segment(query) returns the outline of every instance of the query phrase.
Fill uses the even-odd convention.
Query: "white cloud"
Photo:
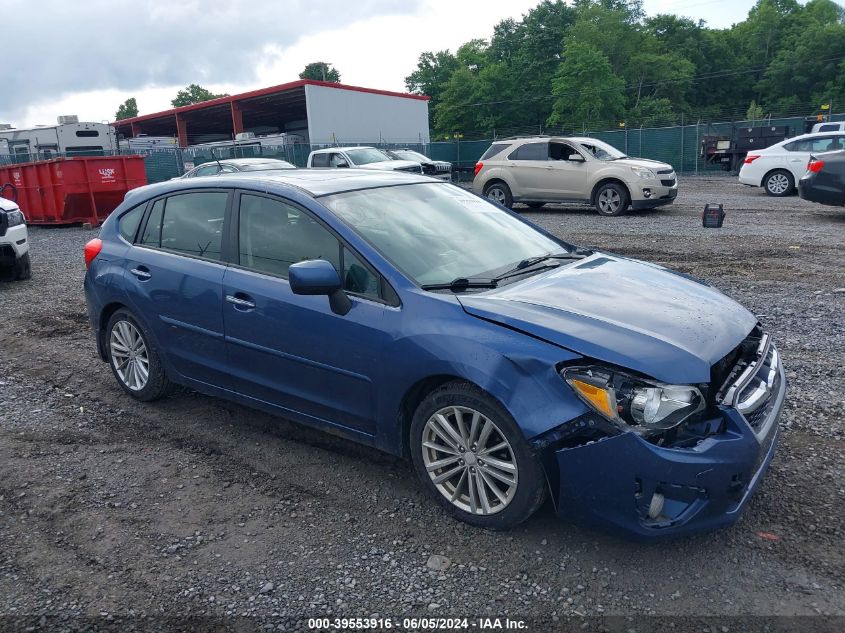
[[[348,1],[322,0],[260,3],[248,0],[233,0],[217,3],[184,0],[178,3],[149,0],[132,4],[130,0],[90,0],[103,6],[80,12],[73,5],[55,0],[53,18],[58,39],[48,48],[33,48],[30,41],[4,43],[4,72],[15,72],[6,84],[16,88],[0,96],[0,122],[11,122],[18,126],[51,123],[61,114],[77,114],[84,120],[111,120],[120,103],[134,95],[142,114],[168,109],[177,91],[190,83],[199,83],[213,92],[234,93],[294,81],[306,63],[327,60],[340,70],[343,83],[404,92],[404,78],[414,70],[421,51],[455,49],[471,38],[489,38],[495,24],[508,17],[518,19],[540,0],[358,0],[354,16],[350,14]],[[713,26],[721,27],[744,18],[754,0],[645,0],[646,13],[672,12],[706,19]],[[14,0],[0,0],[0,14],[12,15],[18,21],[29,19],[37,4]],[[114,20],[116,14],[134,16],[124,24]]]

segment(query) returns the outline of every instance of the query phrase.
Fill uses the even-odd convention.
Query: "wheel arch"
[[[609,183],[614,183],[623,187],[628,194],[629,204],[631,203],[632,199],[630,187],[624,181],[617,177],[609,176],[600,179],[592,188],[590,196],[590,204],[595,205],[597,193],[602,186]]]
[[[98,355],[104,362],[108,362],[108,357],[106,349],[106,342],[105,337],[106,331],[109,321],[114,313],[120,309],[129,309],[124,303],[115,301],[107,304],[102,308],[99,314],[98,327],[96,334],[96,339]]]
[[[401,457],[409,459],[411,455],[410,448],[410,435],[411,425],[414,413],[422,401],[431,393],[447,383],[459,381],[475,384],[459,376],[450,374],[436,374],[420,379],[406,391],[401,400],[398,414],[398,418],[401,430]]]

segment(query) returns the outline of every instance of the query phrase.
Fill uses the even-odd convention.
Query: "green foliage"
[[[121,120],[138,116],[138,108],[136,99],[133,97],[127,99],[124,103],[120,105],[115,115],[115,120]]]
[[[229,96],[228,94],[215,94],[196,84],[191,84],[184,89],[179,90],[176,96],[170,103],[175,107],[179,107],[194,104],[222,97]]]
[[[746,120],[751,121],[762,119],[764,116],[764,111],[763,107],[757,104],[753,99],[750,104],[746,113]]]
[[[326,62],[314,62],[306,65],[304,69],[299,75],[299,79],[309,79],[336,83],[340,83],[340,75],[339,71]]]
[[[592,126],[616,127],[623,120],[630,126],[672,125],[682,118],[729,120],[759,111],[778,115],[815,113],[821,103],[830,101],[845,107],[845,9],[831,0],[758,0],[745,20],[727,29],[711,29],[702,22],[667,14],[644,16],[641,0],[542,0],[519,20],[505,19],[495,26],[489,40],[471,40],[455,51],[423,52],[414,71],[405,80],[409,91],[432,96],[429,112],[435,135],[452,137],[457,134],[480,137],[492,133],[518,133],[552,125],[577,130]]]
[[[559,126],[571,130],[580,126],[617,119],[621,120],[624,115],[625,98],[624,91],[624,80],[614,74],[607,56],[597,47],[571,39],[566,45],[564,51],[564,59],[553,81],[553,93],[556,97],[548,123],[552,126]]]

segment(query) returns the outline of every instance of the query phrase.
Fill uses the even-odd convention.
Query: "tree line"
[[[725,29],[708,28],[705,23],[674,15],[645,16],[641,0],[577,0],[569,5],[560,0],[544,0],[517,21],[510,18],[497,23],[490,38],[469,40],[452,53],[448,50],[422,52],[415,70],[405,79],[408,91],[430,96],[430,124],[435,138],[470,136],[485,137],[495,131],[552,128],[569,131],[678,124],[683,120],[725,120],[784,115],[814,115],[823,104],[845,107],[845,10],[831,0],[810,0],[802,6],[795,0],[758,0],[744,21]]]

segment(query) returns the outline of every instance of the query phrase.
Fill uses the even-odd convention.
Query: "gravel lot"
[[[237,405],[185,391],[153,404],[138,404],[120,392],[107,366],[98,360],[84,314],[82,247],[96,232],[79,228],[31,228],[33,280],[0,284],[0,612],[0,629],[57,622],[68,629],[85,616],[102,625],[122,616],[224,616],[204,623],[205,631],[235,615],[255,629],[307,630],[306,617],[439,615],[523,618],[534,631],[553,630],[551,622],[573,616],[666,616],[845,615],[845,417],[843,411],[845,340],[845,212],[792,198],[772,199],[729,178],[684,178],[675,205],[610,220],[580,207],[546,208],[524,214],[569,241],[666,264],[705,279],[755,311],[780,346],[790,386],[781,445],[767,477],[742,520],[730,530],[661,545],[637,545],[556,520],[550,507],[510,534],[485,532],[452,521],[427,499],[409,464]],[[699,214],[705,202],[723,202],[728,213],[724,229],[702,229]],[[640,620],[622,620],[622,630],[654,630]],[[823,618],[803,620],[802,631],[816,630]],[[427,565],[433,553],[447,557],[436,570]],[[736,631],[735,620],[726,620],[712,631]],[[681,619],[674,630],[688,630]]]

